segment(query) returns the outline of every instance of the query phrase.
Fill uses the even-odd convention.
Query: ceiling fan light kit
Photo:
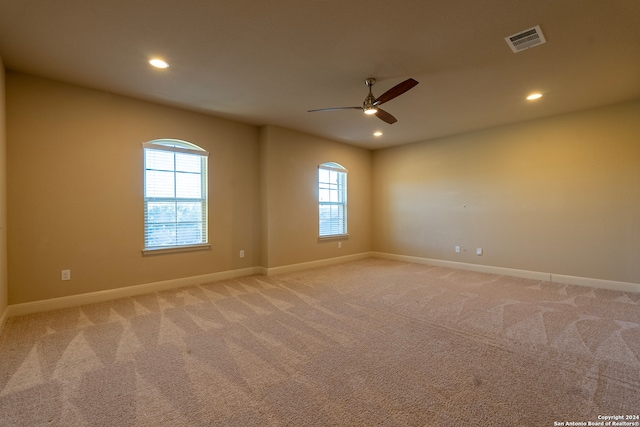
[[[376,83],[376,78],[366,78],[365,83],[369,90],[369,92],[362,105],[362,107],[338,107],[310,110],[307,112],[314,112],[340,110],[351,109],[357,109],[361,110],[368,115],[375,115],[382,120],[389,124],[394,124],[397,120],[394,116],[378,107],[378,106],[395,98],[416,86],[418,82],[411,78],[400,83],[393,87],[377,98],[372,94],[372,86]]]
[[[376,81],[374,78],[366,78],[365,83],[369,89],[369,93],[365,99],[363,103],[363,109],[364,113],[369,115],[376,114],[378,110],[375,105],[376,100],[372,93],[372,87]]]

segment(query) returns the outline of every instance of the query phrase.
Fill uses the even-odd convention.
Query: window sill
[[[343,240],[348,240],[349,238],[349,234],[341,234],[341,235],[321,236],[318,237],[318,242],[334,241]]]
[[[177,246],[167,247],[148,249],[143,249],[142,252],[143,256],[163,255],[166,254],[178,253],[196,251],[211,250],[211,244],[199,244],[201,245]]]

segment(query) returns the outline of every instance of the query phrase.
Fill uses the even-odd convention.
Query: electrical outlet
[[[460,253],[461,251],[461,250],[460,246],[455,246],[455,253]]]
[[[245,254],[244,250],[240,250],[239,254],[240,258],[244,258]]]
[[[341,248],[342,244],[342,242],[338,242],[338,248]]]
[[[62,281],[66,281],[71,280],[70,270],[61,270],[61,279]]]
[[[483,249],[481,248],[477,248],[476,250],[476,254],[479,256],[483,255]]]

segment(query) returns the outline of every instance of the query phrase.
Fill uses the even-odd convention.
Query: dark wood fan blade
[[[398,84],[387,91],[375,100],[374,105],[380,105],[391,100],[400,95],[406,92],[416,86],[419,82],[411,78]]]
[[[378,108],[376,113],[375,114],[377,117],[389,124],[393,124],[393,123],[397,122],[397,119],[389,113],[379,108]]]
[[[318,112],[325,111],[342,110],[355,109],[362,110],[362,107],[357,107],[353,106],[355,107],[340,107],[326,108],[320,109],[308,110],[308,112]]]

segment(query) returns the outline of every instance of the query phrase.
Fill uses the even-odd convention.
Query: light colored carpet
[[[597,416],[640,413],[640,295],[376,259],[365,260],[272,277],[252,276],[97,304],[9,319],[0,341],[0,424],[4,426],[502,426],[553,426],[555,422],[598,420]]]

